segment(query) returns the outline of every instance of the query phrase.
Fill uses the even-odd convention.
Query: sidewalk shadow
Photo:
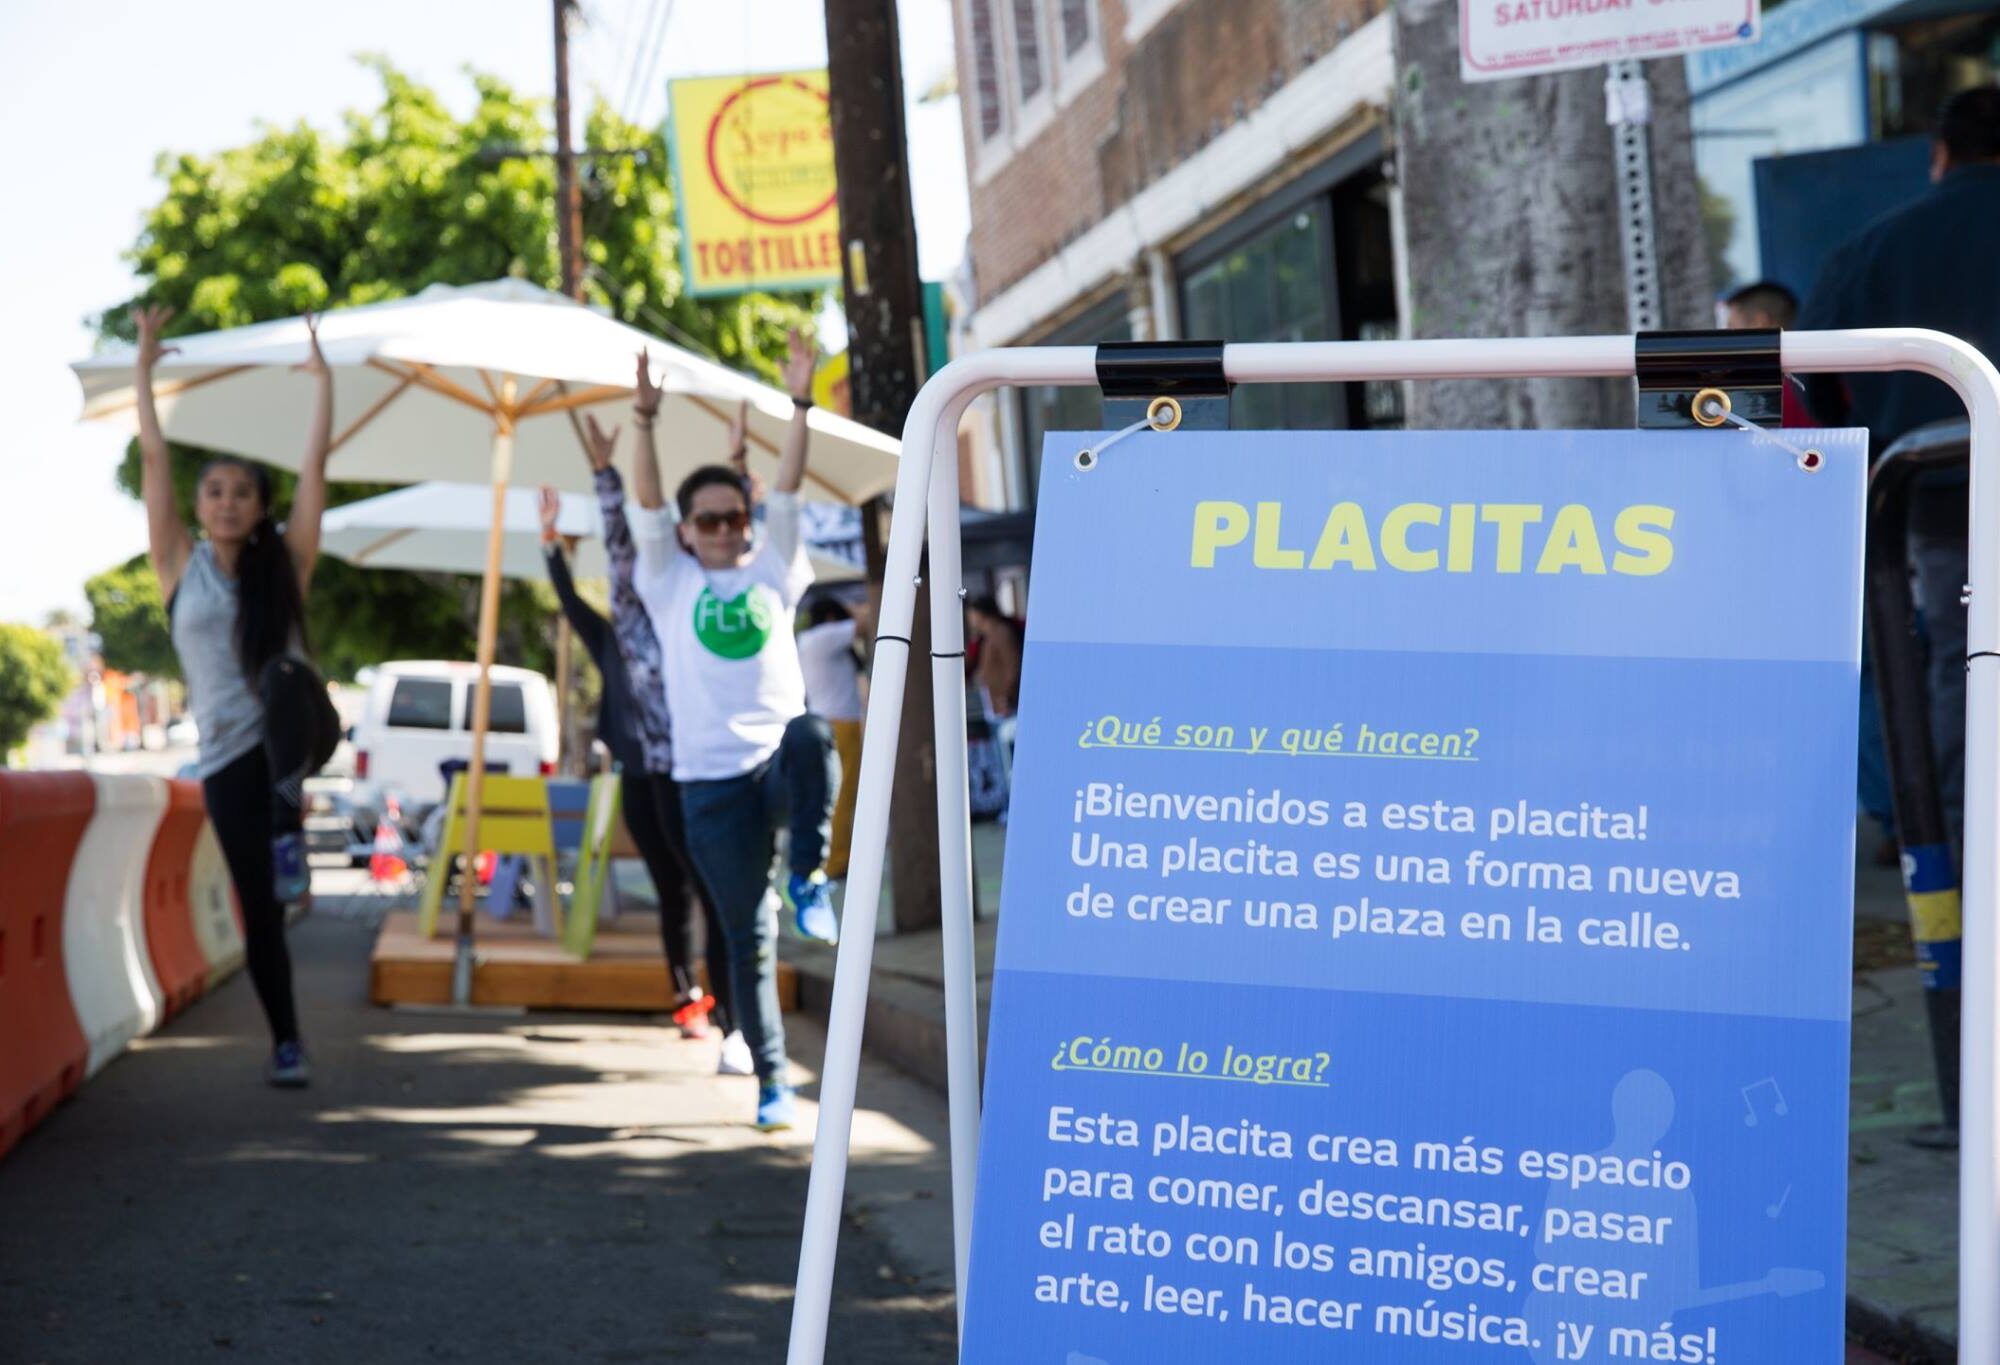
[[[779,1359],[787,1336],[806,1181],[806,1138],[763,1139],[745,1129],[753,1089],[691,1068],[692,1048],[642,1017],[541,1016],[497,1021],[398,1015],[361,1005],[354,995],[352,924],[301,933],[301,985],[318,1073],[312,1090],[280,1093],[259,1083],[263,1034],[247,982],[233,982],[111,1066],[0,1163],[0,1360],[206,1359],[414,1362],[548,1359],[749,1361]],[[948,1362],[955,1346],[950,1296],[921,1290],[896,1269],[865,1227],[844,1227],[828,1360]]]

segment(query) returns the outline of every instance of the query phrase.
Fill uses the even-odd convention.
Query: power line
[[[650,40],[662,0],[646,0],[647,8],[645,19],[636,29],[637,39],[631,42],[631,34],[625,36],[631,47],[631,63],[628,69],[623,95],[616,106],[622,119],[629,124],[633,120],[629,117],[645,52]]]
[[[643,0],[646,6],[643,18],[620,34],[620,51],[629,49],[629,62],[626,67],[622,90],[615,106],[622,120],[630,107],[638,73],[638,69],[662,0]],[[628,14],[637,10],[640,0],[633,0],[628,7]]]
[[[576,66],[580,68],[596,103],[609,104],[615,92],[606,85],[604,68],[607,45],[612,52],[621,50],[621,39],[626,26],[624,19],[614,23],[608,15],[608,0],[593,0],[586,4],[579,1],[576,11],[579,26],[588,37],[583,41],[573,41],[572,56]],[[625,19],[629,19],[640,0],[627,0]]]
[[[675,11],[675,0],[665,0],[664,11],[648,60],[644,77],[638,88],[638,101],[628,122],[638,124],[650,101],[652,90],[658,75],[659,63]]]

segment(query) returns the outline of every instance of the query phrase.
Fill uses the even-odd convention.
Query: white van
[[[442,764],[452,760],[469,767],[472,743],[471,724],[478,669],[473,663],[398,660],[377,667],[350,737],[354,753],[354,796],[358,822],[371,828],[385,794],[395,794],[404,805],[406,818],[420,819],[422,811],[445,798]],[[518,776],[553,775],[558,753],[558,720],[552,689],[546,677],[527,669],[496,665],[491,669],[491,713],[486,755],[488,769]]]

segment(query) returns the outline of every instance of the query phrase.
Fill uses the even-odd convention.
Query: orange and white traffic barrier
[[[168,781],[166,811],[153,840],[144,876],[143,920],[149,960],[162,998],[163,1017],[171,1017],[197,999],[208,986],[208,963],[196,934],[190,895],[191,875],[197,841],[208,820],[201,785],[191,780]]]
[[[223,851],[212,823],[205,821],[195,840],[190,866],[189,899],[193,932],[206,964],[206,988],[212,990],[245,964],[245,952],[241,913]]]
[[[92,774],[96,795],[96,811],[80,842],[69,879],[63,914],[63,952],[71,999],[89,1047],[87,1074],[94,1074],[136,1038],[151,1032],[162,1016],[162,999],[145,944],[142,895],[146,863],[168,802],[166,783],[148,776]]]
[[[0,896],[0,1155],[8,1150],[82,1082],[90,1049],[71,999],[65,966],[63,916],[72,867],[92,816],[96,789],[83,773],[25,773],[0,771],[0,867],[6,867],[6,892]]]

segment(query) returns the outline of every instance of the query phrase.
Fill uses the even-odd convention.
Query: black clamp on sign
[[[1167,341],[1163,342],[1106,342],[1096,346],[1095,370],[1104,399],[1104,427],[1114,430],[1145,420],[1158,432],[1178,429],[1221,430],[1229,428],[1231,383],[1224,376],[1221,341]]]
[[[1641,429],[1680,429],[1732,425],[1731,416],[1764,427],[1781,426],[1784,379],[1780,359],[1780,333],[1774,329],[1729,330],[1639,333],[1635,338],[1635,371],[1637,383],[1636,426]]]

